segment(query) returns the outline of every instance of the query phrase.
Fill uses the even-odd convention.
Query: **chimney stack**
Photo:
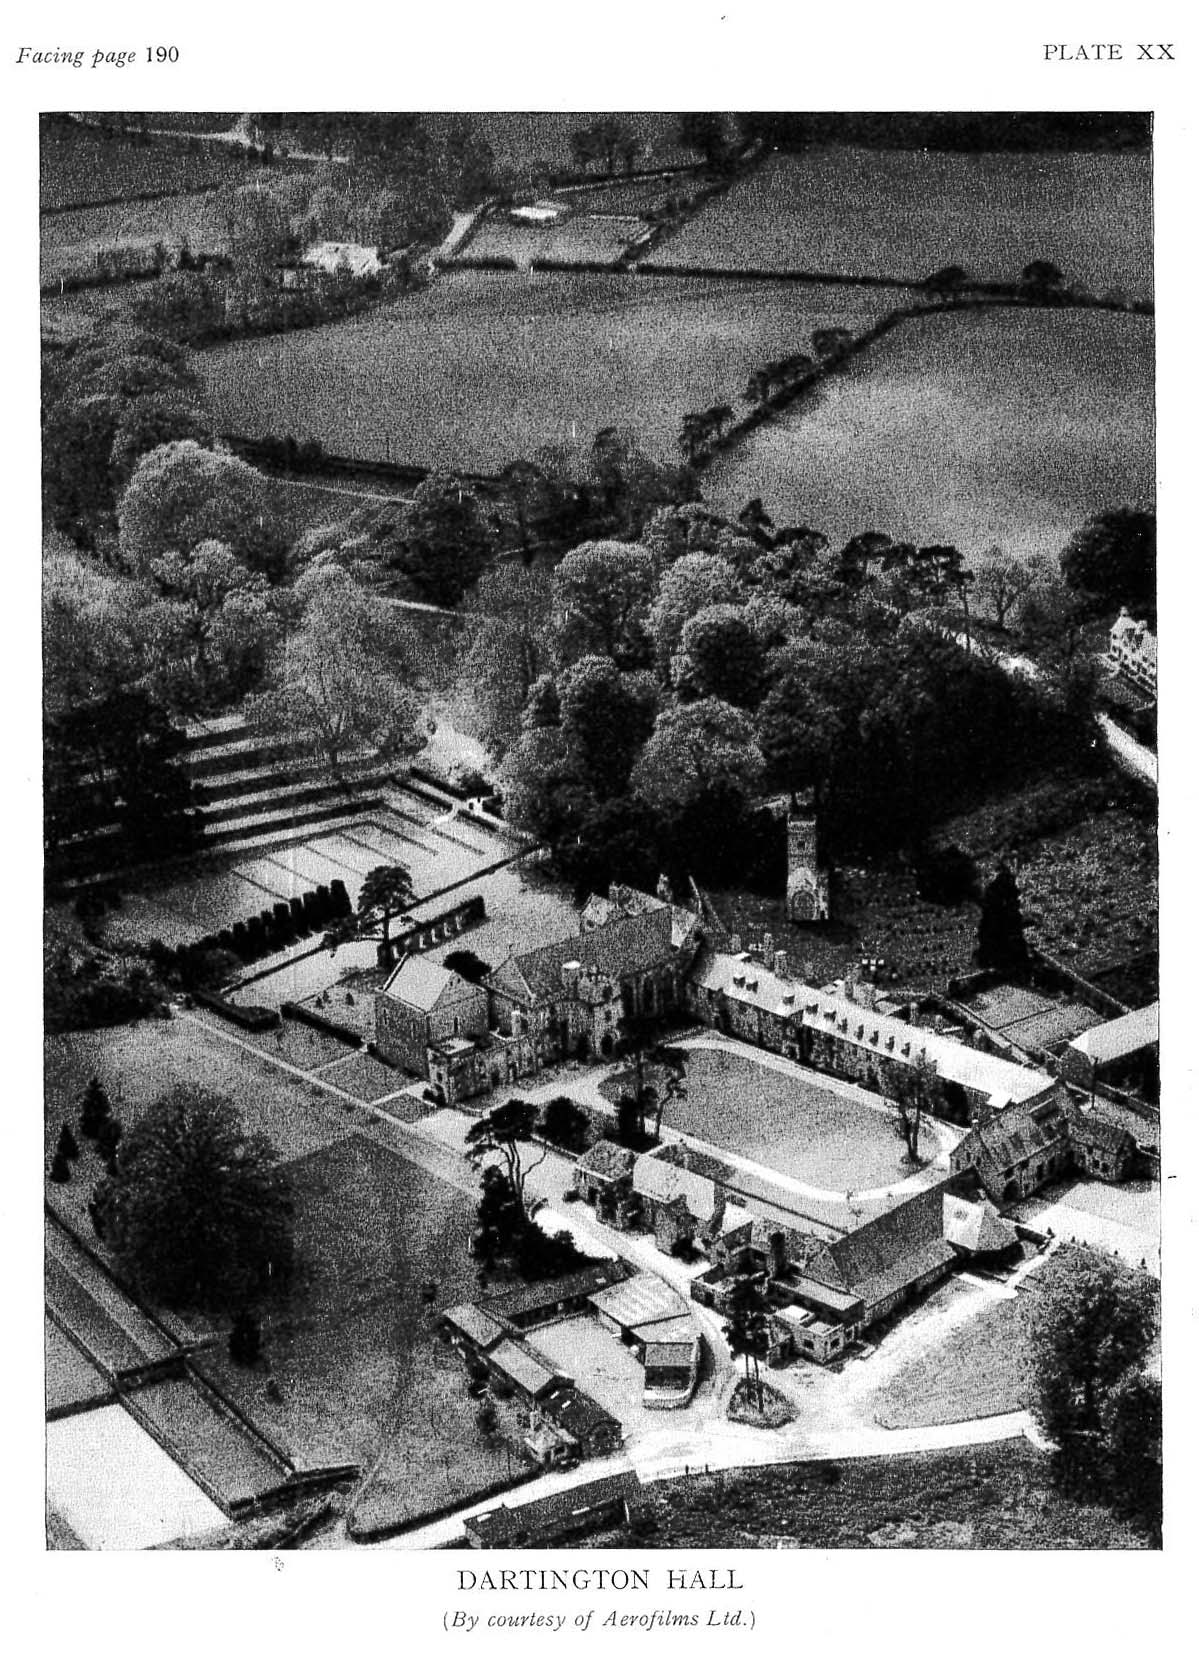
[[[777,949],[774,956],[774,969],[777,976],[782,977],[787,977],[789,972],[788,961],[788,952],[784,949]]]

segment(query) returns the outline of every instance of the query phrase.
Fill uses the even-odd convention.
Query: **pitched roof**
[[[682,1198],[692,1216],[702,1221],[710,1220],[716,1215],[717,1205],[716,1184],[713,1179],[684,1168],[668,1157],[662,1158],[660,1149],[638,1157],[634,1166],[633,1184],[635,1191],[647,1199],[667,1206]]]
[[[695,968],[690,982],[705,990],[826,1034],[858,1042],[883,1058],[909,1063],[925,1052],[943,1079],[983,1093],[996,1108],[1033,1098],[1052,1086],[1053,1078],[1041,1071],[983,1052],[948,1037],[847,1000],[842,991],[820,991],[790,976],[783,977],[749,959],[745,953],[731,956],[705,950]]]
[[[1159,1003],[1155,1002],[1148,1006],[1117,1018],[1092,1027],[1072,1040],[1069,1046],[1098,1064],[1114,1061],[1158,1042],[1160,1033],[1159,1016]]]
[[[1135,1140],[1129,1129],[1121,1123],[1115,1123],[1081,1107],[1078,1114],[1071,1118],[1069,1129],[1071,1137],[1094,1142],[1105,1147],[1135,1147]]]
[[[600,1140],[576,1160],[575,1169],[615,1178],[628,1175],[632,1170],[637,1156],[634,1151],[609,1140]]]
[[[452,1308],[444,1313],[443,1320],[484,1350],[490,1349],[504,1337],[506,1329],[490,1312],[469,1301]]]
[[[1031,1114],[1020,1110],[992,1112],[980,1119],[971,1134],[995,1163],[1004,1168],[1021,1164],[1039,1152],[1064,1142],[1068,1137],[1069,1122],[1066,1114],[1054,1103]]]
[[[905,1198],[881,1216],[853,1230],[827,1248],[820,1264],[826,1281],[835,1279],[845,1291],[856,1294],[869,1306],[928,1274],[956,1255],[944,1238],[942,1201],[948,1184],[938,1184]]]
[[[665,907],[670,907],[671,946],[677,949],[683,944],[699,922],[701,916],[693,909],[677,903],[666,904],[663,899],[631,887],[613,884],[606,897],[594,893],[589,897],[581,912],[581,926],[590,929],[606,925],[618,918],[658,912]]]
[[[653,1369],[680,1369],[689,1371],[699,1356],[699,1336],[694,1336],[688,1341],[655,1341],[647,1344],[645,1350],[645,1367],[647,1371]]]
[[[519,1535],[572,1518],[582,1519],[592,1512],[621,1502],[630,1503],[638,1498],[642,1483],[633,1469],[621,1473],[587,1481],[537,1500],[514,1507],[504,1504],[465,1518],[464,1525],[477,1536],[485,1538],[496,1547]]]
[[[623,1432],[620,1423],[602,1406],[587,1394],[572,1386],[562,1388],[550,1394],[542,1403],[542,1409],[556,1425],[581,1442],[586,1440],[599,1430],[615,1427],[619,1437]]]
[[[541,1282],[525,1284],[487,1297],[484,1303],[490,1313],[512,1321],[533,1313],[581,1298],[624,1279],[630,1272],[630,1265],[619,1259],[610,1259],[581,1267],[565,1276]]]
[[[943,1200],[943,1233],[948,1242],[971,1253],[1004,1251],[1018,1241],[1015,1226],[1000,1216],[986,1199],[968,1200],[947,1193]]]
[[[384,993],[423,1011],[428,1011],[435,1007],[447,989],[457,980],[460,985],[469,983],[458,974],[418,953],[406,955],[392,972],[383,988]]]
[[[626,1328],[634,1329],[640,1326],[690,1315],[688,1307],[665,1281],[655,1275],[642,1272],[619,1284],[595,1294],[592,1301],[595,1307]]]
[[[492,1365],[505,1376],[524,1394],[534,1398],[547,1392],[554,1386],[568,1384],[570,1380],[532,1348],[512,1340],[505,1339],[495,1346],[489,1354]]]
[[[576,935],[533,950],[512,955],[488,976],[485,984],[519,1000],[547,1001],[564,994],[563,965],[577,961],[585,971],[592,969],[615,982],[665,962],[673,953],[670,906],[659,902],[654,909],[633,915],[619,914]]]

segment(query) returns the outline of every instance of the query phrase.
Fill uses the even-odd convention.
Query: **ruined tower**
[[[812,790],[792,794],[787,818],[788,875],[787,880],[787,915],[792,922],[823,921],[829,919],[829,871],[819,865],[817,823]]]

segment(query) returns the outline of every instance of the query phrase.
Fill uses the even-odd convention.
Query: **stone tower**
[[[787,887],[787,915],[792,922],[826,921],[829,917],[829,871],[819,866],[817,821],[811,789],[792,794],[787,819],[788,870]]]

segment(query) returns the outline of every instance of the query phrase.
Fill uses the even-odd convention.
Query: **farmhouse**
[[[1134,620],[1125,607],[1121,607],[1120,612],[1110,631],[1108,659],[1117,672],[1156,695],[1157,681],[1157,637],[1145,621]]]
[[[576,1161],[573,1173],[573,1185],[577,1193],[592,1206],[598,1205],[606,1195],[626,1197],[632,1188],[634,1169],[637,1156],[633,1151],[609,1140],[600,1140]]]
[[[639,1200],[645,1226],[653,1233],[657,1247],[665,1253],[694,1244],[702,1245],[712,1240],[719,1231],[726,1204],[724,1184],[691,1168],[696,1160],[678,1143],[667,1143],[636,1159],[633,1176],[633,1189]]]

